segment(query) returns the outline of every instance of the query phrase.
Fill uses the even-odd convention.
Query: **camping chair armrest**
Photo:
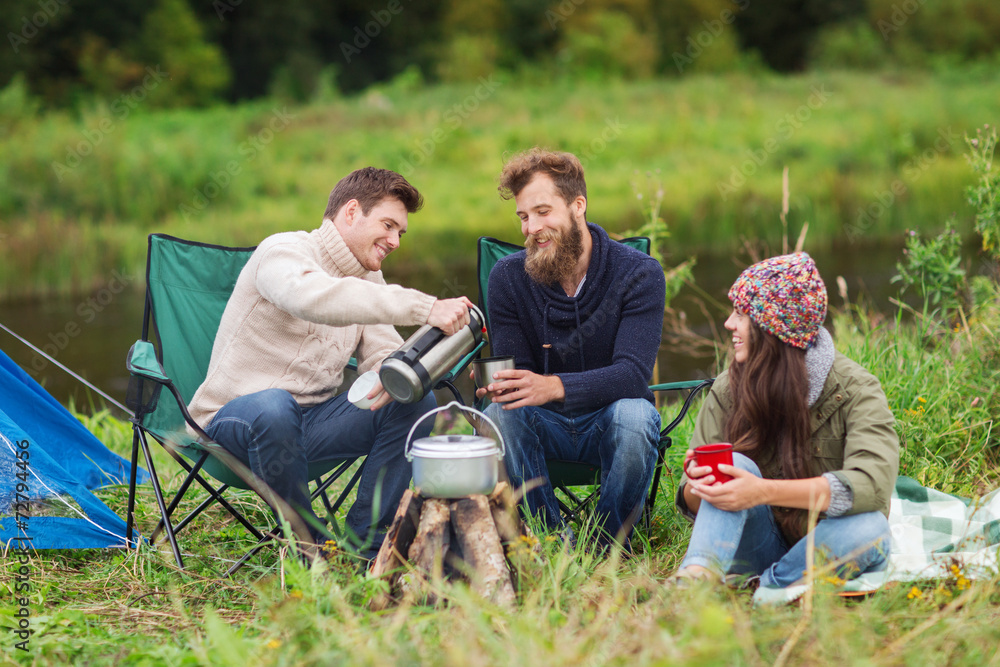
[[[662,391],[691,390],[687,396],[679,412],[670,423],[665,426],[661,431],[661,439],[669,435],[680,423],[684,418],[697,395],[702,391],[712,386],[714,382],[714,378],[710,378],[703,380],[694,380],[660,384],[649,386],[652,391]]]
[[[191,415],[178,389],[174,386],[173,382],[168,380],[165,384],[175,399],[185,421],[192,429],[199,438],[199,442],[191,443],[195,448],[204,449],[206,443],[210,443],[214,445],[214,442],[196,422]]]
[[[185,421],[203,441],[212,442],[211,439],[195,421],[188,410],[185,401],[169,376],[165,372],[161,363],[157,357],[152,342],[145,340],[137,340],[130,349],[126,359],[126,366],[130,374],[143,380],[148,380],[167,388],[175,399]],[[141,423],[135,419],[142,419],[138,417],[132,420]]]

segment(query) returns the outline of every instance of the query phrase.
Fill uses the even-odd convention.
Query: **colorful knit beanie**
[[[805,251],[792,254],[773,257],[753,265],[742,272],[730,290],[728,296],[736,309],[745,314],[765,331],[773,335],[786,344],[803,349],[810,347],[816,338],[827,313],[827,292],[824,284],[811,257]]]

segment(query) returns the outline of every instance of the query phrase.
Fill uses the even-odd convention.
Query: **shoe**
[[[728,574],[725,578],[725,583],[729,588],[737,590],[755,592],[760,584],[760,579],[759,575],[741,574]]]
[[[687,568],[677,571],[667,579],[666,584],[667,587],[679,590],[687,590],[701,585],[710,584],[714,585],[723,583],[722,579],[717,575],[707,570],[692,571]]]

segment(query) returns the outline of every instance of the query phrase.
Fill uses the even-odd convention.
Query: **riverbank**
[[[732,75],[643,82],[529,81],[490,77],[469,85],[417,86],[404,77],[351,98],[297,107],[276,100],[196,111],[95,108],[77,118],[64,113],[32,114],[28,104],[13,104],[7,90],[0,146],[5,157],[0,167],[0,298],[86,292],[103,287],[114,274],[143,275],[147,234],[154,231],[221,244],[249,245],[276,231],[314,227],[320,220],[328,192],[340,176],[372,163],[402,171],[425,194],[426,207],[411,218],[411,230],[395,261],[439,271],[470,254],[477,235],[517,236],[513,206],[496,195],[496,180],[504,155],[538,144],[573,151],[586,161],[590,218],[619,233],[642,225],[644,202],[660,184],[665,191],[661,215],[671,227],[673,258],[706,250],[726,252],[758,238],[780,247],[781,169],[790,167],[790,233],[808,221],[811,244],[847,246],[899,237],[906,228],[935,231],[954,213],[961,231],[972,229],[962,190],[973,179],[963,159],[963,134],[994,119],[998,79],[956,72],[937,74],[814,73],[792,77]]]

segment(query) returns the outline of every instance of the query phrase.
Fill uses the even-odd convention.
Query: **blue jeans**
[[[594,412],[569,415],[534,406],[503,410],[499,404],[490,404],[485,412],[498,425],[506,445],[505,467],[515,489],[529,479],[546,478],[546,483],[528,492],[526,499],[528,511],[539,516],[547,528],[562,528],[564,524],[552,486],[547,479],[546,459],[582,462],[600,467],[600,497],[595,509],[597,526],[601,531],[598,542],[607,543],[609,537],[626,544],[641,510],[654,472],[659,439],[660,417],[652,403],[643,399],[622,399]]]
[[[347,515],[346,525],[358,538],[365,557],[373,557],[381,544],[384,534],[411,479],[411,465],[404,456],[405,439],[414,422],[437,405],[432,393],[417,403],[406,405],[394,401],[374,412],[357,408],[348,401],[346,392],[314,406],[301,407],[285,389],[269,389],[233,399],[219,411],[205,430],[209,436],[244,463],[278,495],[296,509],[310,527],[313,539],[321,544],[327,537],[314,527],[321,524],[312,509],[308,488],[308,468],[310,463],[354,457],[367,456],[357,490],[357,498]],[[414,439],[428,436],[433,426],[433,419],[422,422],[414,435]],[[381,490],[377,503],[374,495],[379,486]]]
[[[681,566],[698,565],[717,572],[736,574],[758,574],[762,586],[787,587],[802,579],[807,568],[806,557],[807,538],[802,538],[790,548],[780,531],[770,506],[761,505],[745,510],[730,512],[719,509],[702,500],[697,514],[689,546]],[[816,554],[824,560],[816,563],[839,561],[837,576],[843,579],[851,579],[863,573],[885,569],[890,548],[890,531],[887,518],[877,511],[820,520],[813,531]],[[760,472],[754,461],[737,452],[734,456],[734,466],[760,477]]]

